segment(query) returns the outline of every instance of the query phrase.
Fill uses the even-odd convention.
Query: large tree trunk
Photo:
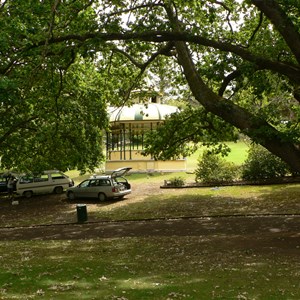
[[[264,13],[273,24],[282,36],[299,63],[300,63],[300,35],[298,31],[277,2],[273,0],[252,0],[252,3],[258,7],[260,11]]]
[[[188,48],[184,42],[175,42],[179,63],[182,65],[186,79],[195,98],[197,100],[210,112],[220,117],[224,120],[238,128],[252,139],[259,143],[286,162],[294,171],[300,172],[300,151],[295,145],[289,142],[285,142],[281,137],[280,132],[263,120],[258,118],[249,112],[231,102],[227,101],[211,91],[205,84],[199,75],[192,61]]]
[[[300,150],[293,143],[285,141],[282,137],[282,134],[264,120],[257,117],[250,112],[239,106],[215,94],[204,82],[200,76],[194,64],[188,48],[185,42],[177,41],[175,45],[177,52],[179,64],[182,66],[186,79],[195,98],[206,110],[218,116],[239,129],[253,140],[262,145],[272,153],[279,157],[289,165],[293,171],[300,172]],[[175,31],[180,32],[180,26],[170,7],[167,10]]]

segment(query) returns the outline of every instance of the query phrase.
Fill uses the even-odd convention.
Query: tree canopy
[[[126,0],[120,1],[72,0],[32,1],[2,0],[0,8],[0,23],[2,30],[0,41],[0,146],[1,166],[9,168],[49,167],[91,169],[102,161],[102,131],[107,127],[106,104],[121,105],[130,99],[131,91],[153,85],[168,95],[182,99],[185,108],[181,115],[172,116],[158,135],[153,134],[149,140],[147,151],[156,157],[164,159],[187,153],[190,149],[182,146],[201,141],[209,143],[234,136],[238,132],[246,135],[288,163],[294,171],[300,172],[299,127],[300,75],[300,3],[295,0],[186,1],[180,0]]]

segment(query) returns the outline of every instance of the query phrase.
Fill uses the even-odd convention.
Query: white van
[[[63,193],[63,191],[70,187],[74,185],[74,183],[68,176],[61,172],[56,170],[48,170],[50,171],[45,171],[41,174],[37,176],[31,174],[27,175],[20,176],[17,182],[16,187],[16,193],[19,195],[24,196],[29,199],[33,194],[41,194],[54,193],[58,194]]]

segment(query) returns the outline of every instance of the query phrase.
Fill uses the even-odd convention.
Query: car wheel
[[[59,186],[57,187],[55,187],[54,192],[55,194],[59,194],[63,193],[63,187]]]
[[[31,198],[33,194],[33,192],[31,191],[25,191],[23,194],[23,196],[27,198]]]
[[[98,196],[99,201],[101,201],[102,202],[107,200],[107,196],[103,193],[99,193]]]
[[[73,192],[69,192],[68,191],[67,196],[69,200],[74,200],[75,198],[75,194]]]

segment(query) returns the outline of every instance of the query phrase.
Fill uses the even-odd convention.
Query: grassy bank
[[[216,237],[214,243],[208,242],[205,237],[155,237],[153,238],[131,238],[96,240],[62,241],[40,241],[0,243],[1,257],[0,293],[1,299],[108,299],[129,300],[152,299],[158,300],[185,299],[288,299],[300,299],[299,278],[299,260],[295,257],[290,257],[286,254],[275,257],[272,251],[257,252],[250,249],[225,249],[221,246],[225,239]]]
[[[260,249],[255,249],[248,244],[231,245],[227,243],[232,239],[240,239],[244,237],[224,236],[215,231],[214,235],[204,236],[132,237],[97,239],[90,240],[28,241],[23,240],[11,242],[0,242],[1,259],[0,272],[0,299],[88,299],[127,300],[156,299],[167,300],[229,299],[300,299],[299,249],[281,248],[266,245],[263,240]],[[300,192],[298,185],[258,187],[226,187],[218,189],[211,188],[184,190],[169,190],[162,193],[149,194],[135,200],[129,198],[125,201],[109,202],[105,204],[88,203],[89,217],[96,219],[124,219],[147,218],[233,214],[287,214],[298,213]],[[57,217],[66,221],[74,207],[74,203],[58,202],[58,209],[53,216],[45,209],[39,214],[43,202],[42,198],[30,200],[41,204],[39,211],[32,208],[27,216],[22,210],[29,202],[11,208],[18,217],[14,222],[20,225],[28,218],[33,223],[43,223]],[[147,179],[140,174],[131,180],[136,186],[148,179],[153,187],[163,179],[163,175],[156,175]]]
[[[43,299],[56,299],[151,300],[252,299],[273,300],[300,299],[300,271],[298,233],[288,237],[289,228],[287,220],[300,213],[299,197],[300,193],[299,185],[246,186],[232,187],[168,190],[159,189],[165,180],[180,176],[193,182],[194,175],[185,173],[167,174],[131,174],[128,178],[133,188],[133,193],[123,201],[109,201],[105,204],[94,201],[87,201],[89,220],[129,220],[145,218],[168,218],[199,217],[214,218],[215,222],[201,224],[209,227],[212,233],[205,235],[175,236],[154,236],[84,239],[84,224],[81,240],[23,240],[21,235],[19,241],[0,241],[0,299],[6,300]],[[19,205],[13,206],[4,199],[0,199],[1,211],[1,226],[27,226],[31,224],[46,224],[75,222],[75,207],[77,202],[67,201],[64,195],[48,195],[21,200]],[[274,226],[267,233],[268,240],[258,237],[259,233],[247,235],[240,229],[238,234],[222,234],[214,228],[214,224],[220,224],[221,220],[218,215],[263,215],[273,214],[282,215],[282,228]],[[74,172],[72,178],[79,181],[84,178]],[[241,161],[242,157],[235,154],[235,159]],[[225,220],[222,226],[228,226]]]
[[[276,258],[269,252],[260,253],[236,249],[222,249],[221,243],[217,249],[215,243],[211,244],[203,237],[158,238],[130,238],[80,241],[22,242],[0,243],[2,262],[0,280],[1,287],[0,294],[2,299],[117,299],[121,300],[130,299],[270,299],[299,299],[299,260],[283,255]]]

